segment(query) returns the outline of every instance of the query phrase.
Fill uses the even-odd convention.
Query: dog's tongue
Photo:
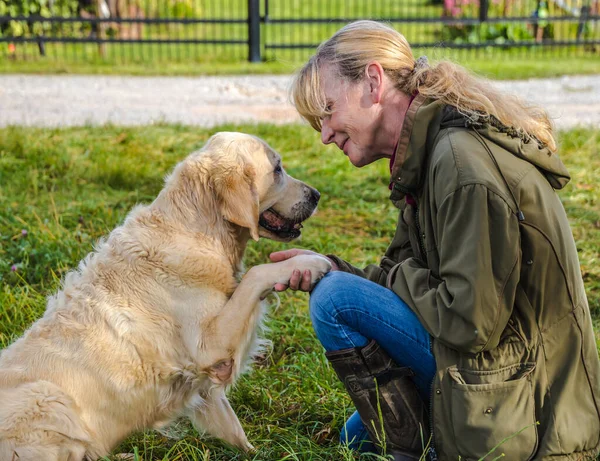
[[[280,216],[270,210],[265,210],[267,211],[263,212],[261,217],[265,220],[268,225],[274,228],[281,228],[285,226],[286,225],[286,221]]]

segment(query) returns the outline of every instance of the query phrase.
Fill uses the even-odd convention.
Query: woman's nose
[[[321,135],[321,140],[323,144],[328,144],[332,142],[333,142],[334,134],[334,130],[332,130],[329,126],[327,119],[322,120]]]

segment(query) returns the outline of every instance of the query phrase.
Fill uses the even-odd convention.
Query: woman
[[[324,144],[335,143],[357,168],[385,158],[390,160],[392,201],[400,210],[395,236],[380,264],[361,270],[330,254],[335,270],[321,280],[311,294],[310,311],[316,334],[359,411],[346,424],[341,437],[354,445],[371,440],[362,450],[375,448],[397,459],[418,459],[431,433],[431,456],[442,460],[479,459],[502,443],[489,459],[504,453],[507,460],[585,459],[595,457],[600,447],[600,366],[576,249],[565,212],[554,190],[565,187],[570,176],[557,156],[551,124],[545,112],[501,93],[455,64],[443,62],[431,68],[423,58],[415,61],[406,38],[388,26],[372,21],[358,21],[343,28],[323,44],[299,72],[292,88],[297,111],[318,131]],[[311,274],[294,274],[288,287],[308,291]],[[291,249],[270,255],[275,262],[308,250]]]

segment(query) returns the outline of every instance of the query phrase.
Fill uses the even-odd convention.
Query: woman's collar
[[[391,178],[389,188],[391,190],[397,173],[406,157],[406,153],[411,134],[414,121],[417,111],[426,99],[426,98],[417,91],[411,98],[404,118],[400,136],[393,154],[390,160],[390,164],[389,166]]]

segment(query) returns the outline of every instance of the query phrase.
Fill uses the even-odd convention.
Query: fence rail
[[[214,60],[234,62],[246,59],[252,62],[281,59],[290,60],[304,59],[317,45],[345,23],[364,18],[386,21],[401,31],[415,48],[445,47],[458,49],[507,48],[545,48],[568,47],[570,51],[598,54],[600,50],[600,0],[402,0],[174,0],[0,0],[0,59],[38,59],[45,56],[75,60],[121,58],[126,60],[151,61],[166,54],[168,59]]]

